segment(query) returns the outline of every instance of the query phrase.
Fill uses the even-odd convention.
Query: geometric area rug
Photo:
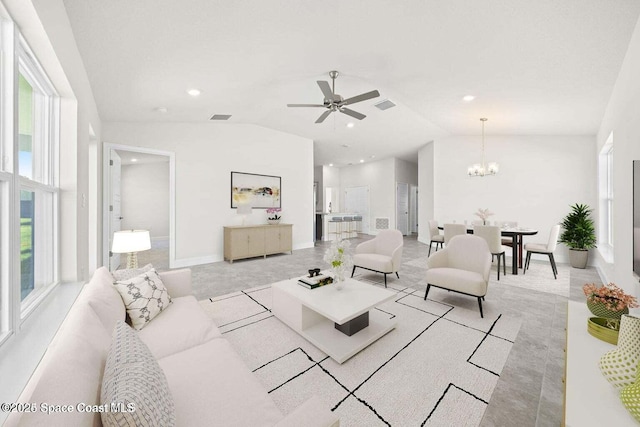
[[[223,334],[263,385],[281,411],[286,414],[314,395],[339,416],[341,426],[475,426],[479,425],[521,325],[520,319],[511,318],[486,307],[483,319],[478,312],[442,301],[452,301],[446,293],[431,292],[428,301],[423,300],[424,291],[391,283],[388,288],[397,291],[396,299],[375,308],[396,321],[396,328],[342,364],[338,364],[271,314],[271,286],[263,286],[201,301],[201,306],[213,319]]]

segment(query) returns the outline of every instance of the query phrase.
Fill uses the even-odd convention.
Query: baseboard
[[[210,255],[210,256],[187,258],[170,260],[170,269],[177,268],[181,268],[211,263],[218,262],[223,260],[222,256],[215,257],[217,256]]]
[[[297,244],[293,246],[293,250],[305,249],[309,248],[313,248],[315,245],[313,241],[309,242],[305,242],[300,244]]]
[[[155,237],[151,237],[150,240],[153,241],[162,241],[169,240],[169,236],[157,236]]]

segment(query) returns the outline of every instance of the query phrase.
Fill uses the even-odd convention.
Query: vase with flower
[[[281,210],[280,208],[268,208],[267,211],[266,211],[268,215],[267,220],[268,224],[275,225],[280,223],[281,217],[282,216],[278,214],[282,211]]]
[[[483,223],[483,225],[487,225],[487,219],[495,213],[492,212],[488,210],[490,209],[483,209],[479,208],[475,215],[482,219]]]
[[[333,275],[335,288],[339,290],[343,288],[347,271],[353,266],[353,261],[351,255],[347,252],[351,242],[347,240],[338,239],[340,240],[334,240],[325,253],[324,261],[329,263]]]
[[[618,339],[618,332],[620,329],[620,320],[623,314],[629,314],[629,308],[635,308],[639,306],[635,297],[627,294],[620,288],[612,283],[599,286],[592,284],[584,284],[583,291],[586,297],[586,304],[590,311],[596,316],[589,319],[588,324],[588,329],[589,333],[599,338],[611,343],[616,344]]]

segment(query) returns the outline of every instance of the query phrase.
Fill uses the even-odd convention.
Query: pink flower
[[[593,303],[601,303],[605,305],[605,308],[611,311],[620,311],[626,308],[635,308],[639,307],[636,297],[624,293],[624,291],[612,283],[610,283],[599,287],[594,284],[585,284],[583,287],[583,291],[587,298],[587,300]]]

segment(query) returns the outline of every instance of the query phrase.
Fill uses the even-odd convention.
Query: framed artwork
[[[231,208],[236,208],[241,204],[247,204],[253,208],[261,209],[276,208],[281,208],[281,176],[275,176],[263,175],[231,171]]]

